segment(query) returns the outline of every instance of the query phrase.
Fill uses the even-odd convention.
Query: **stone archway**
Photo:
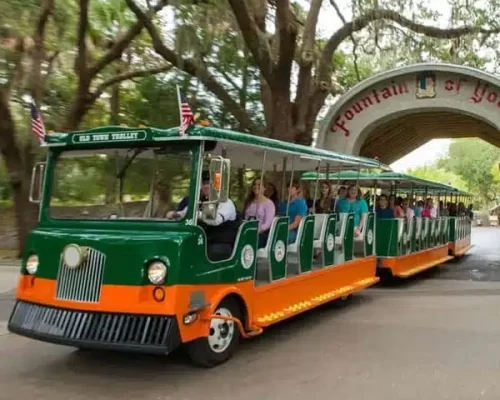
[[[380,158],[384,163],[391,163],[434,138],[479,137],[495,145],[500,147],[500,79],[482,71],[462,66],[446,64],[418,64],[381,73],[360,83],[344,94],[330,109],[320,130],[316,143],[317,147],[340,152]]]

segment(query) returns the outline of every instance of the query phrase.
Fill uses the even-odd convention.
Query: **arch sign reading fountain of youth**
[[[381,136],[394,129],[396,119],[398,123],[400,139],[414,140],[414,136],[419,135],[415,128],[421,121],[427,132],[432,125],[435,132],[429,133],[436,137],[445,137],[446,123],[440,115],[452,115],[456,118],[464,118],[468,121],[474,121],[474,125],[466,124],[455,119],[455,129],[464,131],[449,134],[449,136],[460,135],[479,136],[491,142],[500,141],[500,80],[494,76],[475,69],[456,65],[442,64],[418,64],[385,72],[363,81],[344,94],[330,109],[317,139],[317,147],[352,154],[360,154],[373,157],[379,155],[384,162],[396,161],[389,155],[373,154],[374,149],[365,148],[365,143],[378,128]],[[415,144],[410,151],[432,138],[432,136]],[[477,131],[470,132],[471,126]],[[386,133],[380,130],[385,126]],[[482,127],[481,133],[476,130]],[[407,120],[411,115],[412,121]]]

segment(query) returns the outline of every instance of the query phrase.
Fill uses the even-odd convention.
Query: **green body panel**
[[[428,247],[430,248],[435,247],[436,243],[436,235],[435,237],[436,229],[436,220],[435,218],[431,218],[429,221],[430,231],[429,229],[428,240]]]
[[[423,218],[422,221],[421,239],[421,243],[420,250],[424,250],[428,248],[429,248],[429,238],[430,226],[430,222],[429,218]]]
[[[301,238],[297,238],[300,242],[298,247],[298,251],[299,263],[300,272],[307,272],[312,270],[313,261],[314,241],[315,219],[314,215],[309,215],[304,218],[304,224],[302,233]]]
[[[448,234],[448,241],[450,242],[454,242],[456,239],[456,222],[457,218],[455,217],[449,217]]]
[[[169,264],[166,285],[234,282],[252,279],[254,274],[255,262],[248,268],[244,268],[241,261],[241,251],[245,245],[252,247],[255,255],[257,238],[258,221],[247,221],[240,228],[240,233],[231,259],[215,263],[211,262],[206,255],[206,238],[203,230],[195,226],[185,227],[160,231],[130,230],[68,229],[49,229],[41,227],[30,233],[27,243],[27,254],[37,253],[41,262],[36,276],[56,280],[64,246],[75,242],[81,246],[86,246],[106,254],[106,260],[103,279],[103,284],[125,285],[139,285],[148,284],[146,267],[149,260],[168,258]]]
[[[368,213],[366,223],[366,227],[364,231],[364,239],[365,255],[370,256],[374,255],[375,239],[375,213]]]
[[[398,223],[397,219],[377,219],[376,224],[376,252],[377,256],[384,257],[392,257],[398,255],[398,248],[397,233]]]
[[[344,258],[345,262],[352,260],[354,256],[354,214],[350,213],[347,218],[346,227],[343,242],[344,254]]]
[[[288,217],[280,217],[276,223],[276,226],[273,237],[267,240],[271,240],[270,244],[271,252],[270,268],[271,280],[285,279],[286,275],[287,255],[286,257],[288,243],[289,219]],[[279,249],[276,248],[279,242]],[[281,260],[276,259],[277,255]]]
[[[415,217],[414,217],[412,221],[411,228],[409,225],[409,229],[408,234],[410,237],[410,242],[409,240],[410,248],[410,252],[415,252],[417,248],[416,232],[417,228],[417,221]]]
[[[407,254],[407,246],[408,248],[407,241],[407,219],[405,218],[403,219],[399,219],[399,224],[402,224],[402,229],[403,233],[399,239],[399,248],[400,250],[398,255],[403,255]]]
[[[338,214],[329,214],[326,218],[325,224],[327,224],[325,234],[325,238],[324,236],[322,246],[323,262],[323,266],[330,266],[334,264],[335,260],[335,249],[336,227],[338,218]],[[333,246],[331,246],[331,250],[328,249],[328,240],[333,241]]]
[[[449,225],[450,219],[449,217],[445,217],[443,223],[442,236],[442,240],[443,244],[444,244],[448,243],[449,239]]]

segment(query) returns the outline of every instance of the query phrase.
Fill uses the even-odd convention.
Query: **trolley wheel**
[[[210,321],[209,335],[187,343],[187,351],[191,360],[195,365],[207,368],[213,367],[223,363],[230,359],[238,346],[240,338],[240,332],[237,325],[232,321],[217,319],[215,318]],[[242,314],[238,304],[232,299],[224,299],[218,306],[214,314],[236,318],[241,320]]]
[[[350,301],[352,300],[353,296],[354,295],[350,294],[346,296],[344,296],[342,297],[333,301],[333,306],[336,308],[341,308],[347,306]]]

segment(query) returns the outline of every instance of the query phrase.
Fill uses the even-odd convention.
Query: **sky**
[[[433,139],[417,149],[390,165],[393,170],[400,172],[404,172],[409,169],[424,165],[431,164],[436,160],[446,154],[451,140],[449,139]]]

